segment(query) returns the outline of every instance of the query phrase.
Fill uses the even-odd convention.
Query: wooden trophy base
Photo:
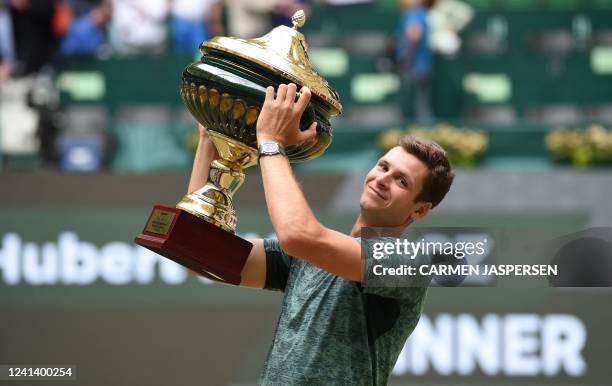
[[[251,243],[204,220],[178,208],[156,205],[153,209],[142,232],[134,240],[136,244],[143,246],[200,274],[211,279],[236,285],[240,284],[242,270],[253,246]]]

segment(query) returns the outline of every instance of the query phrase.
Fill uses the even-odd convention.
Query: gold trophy
[[[293,27],[279,26],[260,38],[244,39],[229,37],[216,37],[199,45],[202,59],[187,66],[183,72],[180,92],[183,102],[199,123],[206,127],[220,157],[211,163],[208,181],[204,187],[186,195],[174,208],[155,205],[142,233],[134,241],[205,276],[238,285],[241,271],[252,247],[251,243],[235,235],[237,220],[232,196],[244,181],[244,169],[257,164],[256,122],[265,98],[265,91],[268,86],[276,87],[282,83],[294,83],[299,87],[308,86],[313,96],[300,122],[300,130],[306,130],[316,119],[317,123],[317,135],[313,141],[285,149],[290,162],[299,162],[315,158],[322,154],[331,142],[332,132],[330,118],[341,113],[342,109],[337,92],[313,69],[307,54],[307,45],[303,35],[297,30],[305,23],[305,13],[300,10],[292,17]]]

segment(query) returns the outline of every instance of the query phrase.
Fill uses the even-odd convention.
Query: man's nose
[[[390,173],[383,173],[378,176],[376,180],[378,186],[382,187],[387,188],[391,177]]]

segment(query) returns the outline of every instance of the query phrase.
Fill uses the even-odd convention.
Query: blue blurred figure
[[[106,40],[105,27],[109,20],[111,15],[112,7],[110,0],[69,0],[68,3],[72,15],[72,19],[64,36],[61,42],[60,49],[60,54],[64,56],[83,56],[94,55]]]
[[[222,34],[220,19],[221,12],[220,7],[222,6],[218,0],[172,0],[170,7],[171,18],[170,25],[172,44],[175,52],[181,54],[192,54],[196,53],[200,43],[210,37]]]
[[[404,0],[401,2],[402,12],[396,38],[396,58],[403,85],[402,98],[402,108],[408,110],[413,106],[416,120],[421,123],[429,123],[432,119],[430,96],[430,76],[432,64],[432,54],[429,44],[429,26],[427,18],[427,11],[434,1],[414,0]],[[409,97],[414,93],[414,98]]]

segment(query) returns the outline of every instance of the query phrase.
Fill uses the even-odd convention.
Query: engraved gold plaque
[[[174,220],[177,213],[156,208],[152,213],[148,222],[145,227],[145,231],[162,235],[167,235]]]

